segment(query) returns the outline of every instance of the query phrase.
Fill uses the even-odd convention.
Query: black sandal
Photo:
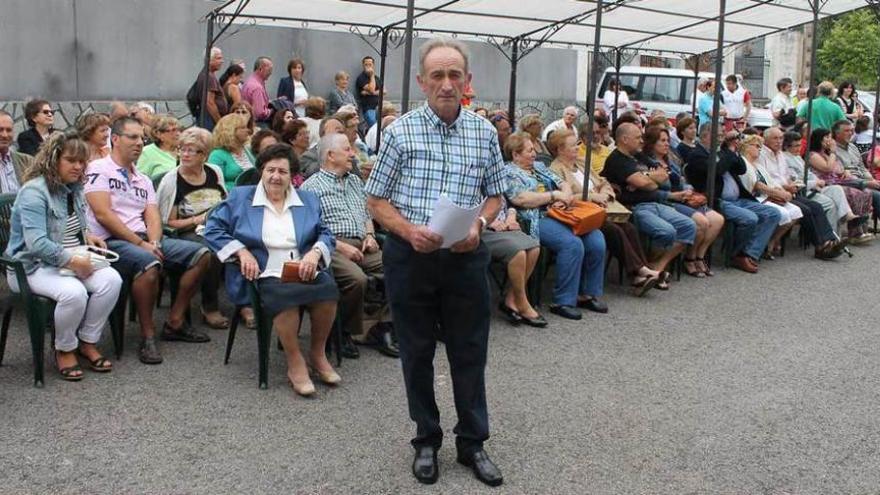
[[[107,358],[100,356],[93,360],[89,358],[83,353],[78,349],[77,354],[85,360],[88,364],[89,369],[95,372],[104,373],[112,371],[113,367],[111,362]]]
[[[708,277],[712,277],[714,276],[714,272],[712,272],[710,268],[708,263],[706,262],[704,258],[696,258],[697,264],[698,262],[704,274]]]
[[[688,275],[697,278],[705,278],[706,276],[705,272],[700,269],[695,265],[699,259],[695,258],[690,259],[684,258],[684,264],[685,270]]]
[[[83,379],[83,371],[79,364],[77,364],[72,366],[58,369],[62,379],[66,381],[74,382],[79,381]],[[80,374],[73,374],[78,373]]]
[[[667,291],[670,287],[668,282],[671,274],[667,271],[663,271],[659,276],[657,282],[654,287],[658,290]]]

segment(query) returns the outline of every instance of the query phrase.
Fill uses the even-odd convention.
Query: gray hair
[[[255,61],[253,69],[255,71],[260,70],[263,66],[265,62],[271,61],[271,58],[266,56],[259,56]]]
[[[343,145],[349,142],[346,134],[332,133],[324,136],[319,140],[317,149],[319,158],[322,164],[326,161],[329,151],[338,149]]]
[[[764,139],[768,139],[770,137],[774,130],[780,132],[781,134],[785,134],[784,133],[779,127],[772,126],[767,128],[766,128],[763,133],[763,137]]]
[[[833,84],[829,81],[824,81],[818,85],[818,94],[824,96],[830,97],[833,93],[835,89]]]
[[[579,115],[579,110],[577,107],[573,106],[569,106],[564,108],[563,113],[564,114],[571,111],[572,112],[577,116]]]
[[[464,69],[465,73],[469,73],[469,51],[463,43],[453,39],[445,37],[437,37],[429,40],[422,44],[419,50],[419,55],[420,75],[425,75],[425,60],[430,53],[435,49],[445,47],[455,49],[462,57],[464,61]]]
[[[219,47],[213,46],[210,51],[210,58],[214,58],[219,55],[222,55],[222,51]]]

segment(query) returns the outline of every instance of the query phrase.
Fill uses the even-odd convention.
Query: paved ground
[[[615,283],[609,284],[611,315],[590,315],[575,324],[552,317],[549,329],[514,328],[496,320],[491,336],[488,384],[493,436],[486,446],[505,473],[505,485],[491,493],[532,494],[702,493],[729,494],[876,493],[880,485],[878,405],[880,358],[877,318],[879,245],[856,249],[856,258],[821,263],[794,251],[781,261],[765,262],[758,276],[727,270],[710,280],[687,279],[640,301],[623,294]],[[0,414],[3,436],[0,446],[0,493],[383,493],[468,494],[489,492],[455,461],[452,438],[441,452],[441,480],[433,487],[420,487],[409,474],[411,433],[398,363],[367,349],[358,361],[346,361],[340,370],[346,383],[338,390],[322,388],[316,400],[298,398],[285,386],[281,355],[273,349],[269,391],[257,390],[255,337],[242,331],[229,366],[221,365],[226,332],[214,331],[210,345],[164,345],[165,364],[149,368],[137,362],[133,326],[126,355],[109,377],[88,374],[83,383],[63,383],[50,371],[45,389],[33,389],[25,330],[19,313],[10,337],[6,361],[0,369]],[[444,426],[451,432],[454,419],[448,368],[440,351],[437,382]]]

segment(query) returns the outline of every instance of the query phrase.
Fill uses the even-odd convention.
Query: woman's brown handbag
[[[605,221],[606,217],[606,212],[604,208],[592,202],[577,200],[573,200],[569,206],[563,207],[552,206],[548,209],[547,216],[562,223],[571,227],[573,232],[577,236],[581,236],[601,227]]]

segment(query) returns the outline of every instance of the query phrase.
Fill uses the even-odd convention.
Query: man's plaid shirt
[[[487,196],[499,196],[504,194],[506,174],[496,131],[489,122],[468,110],[462,109],[456,121],[447,126],[427,104],[397,120],[383,132],[383,138],[376,164],[366,185],[366,194],[386,199],[410,222],[417,225],[427,225],[431,217],[435,201],[444,194],[459,207],[468,208],[476,206]]]

